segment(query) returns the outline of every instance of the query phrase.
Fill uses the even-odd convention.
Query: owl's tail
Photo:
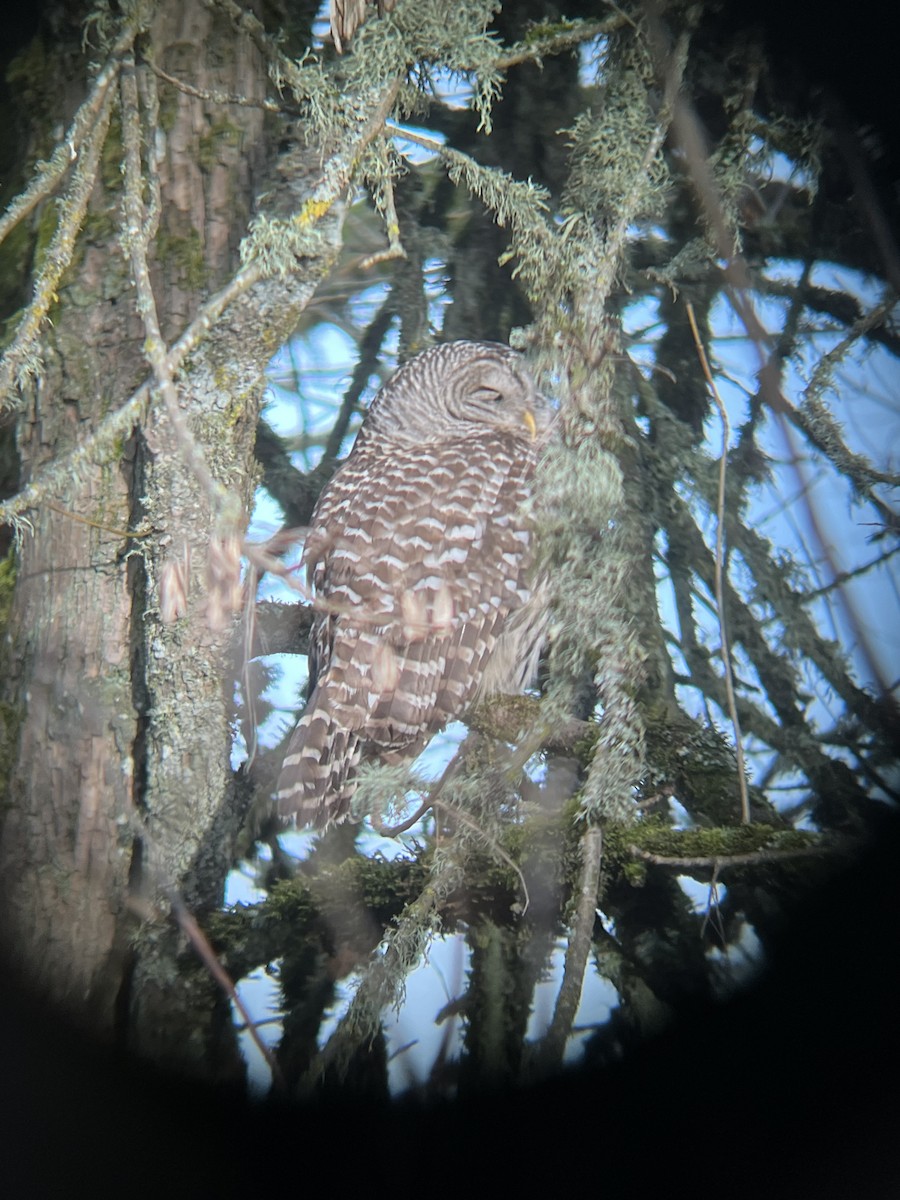
[[[317,707],[313,696],[306,712],[298,723],[290,739],[276,790],[276,799],[279,816],[302,827],[311,825],[320,828],[343,821],[348,817],[350,800],[356,788],[355,778],[362,751],[362,743],[357,733],[339,724],[328,710]]]

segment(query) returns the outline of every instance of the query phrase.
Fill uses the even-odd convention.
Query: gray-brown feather
[[[360,761],[367,757],[396,762],[413,757],[431,736],[461,714],[479,691],[521,690],[534,671],[545,625],[542,595],[529,586],[531,531],[521,506],[527,497],[539,443],[525,415],[530,412],[540,428],[550,416],[517,354],[500,345],[462,342],[438,346],[406,364],[375,398],[350,456],[323,493],[314,512],[303,558],[319,606],[311,635],[312,694],[288,745],[277,792],[278,812],[303,824],[325,825],[346,818]]]

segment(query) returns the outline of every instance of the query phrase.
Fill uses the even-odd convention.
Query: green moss
[[[354,906],[361,912],[370,909],[388,916],[397,914],[407,902],[420,892],[425,883],[427,872],[425,864],[410,859],[390,860],[379,858],[352,857],[317,877],[313,890],[322,911],[330,921],[346,922]],[[352,904],[353,899],[358,900],[358,906]]]
[[[169,134],[175,125],[179,109],[178,93],[172,85],[161,83],[159,90],[159,99],[158,122],[159,127],[164,133]]]
[[[17,97],[19,103],[33,113],[35,108],[44,109],[50,97],[56,95],[50,81],[56,79],[58,65],[49,59],[45,45],[40,37],[35,37],[9,64],[6,74],[6,79],[10,89]]]
[[[623,878],[630,884],[635,887],[640,887],[644,885],[646,881],[646,864],[640,860],[632,859],[621,864]]]
[[[85,239],[96,244],[108,241],[116,234],[118,227],[111,210],[103,211],[92,211],[88,213],[83,226],[83,234]]]
[[[624,864],[630,856],[630,846],[664,857],[683,858],[710,858],[757,853],[763,851],[785,851],[802,849],[820,844],[820,839],[814,834],[796,830],[784,830],[763,823],[699,829],[679,830],[667,827],[658,819],[620,830],[612,828],[605,831],[604,847],[606,852],[615,852]]]
[[[33,235],[26,222],[20,222],[9,233],[0,246],[0,313],[11,314],[6,323],[10,332],[14,330],[20,316],[20,306],[25,298],[25,282],[30,274],[33,249]]]
[[[577,741],[573,749],[574,756],[584,767],[588,767],[592,761],[597,743],[602,729],[598,724],[591,726],[582,738]]]
[[[668,857],[711,857],[750,853],[769,848],[777,832],[773,827],[765,825],[746,825],[705,829],[678,830],[649,823],[632,829],[631,843],[646,851]]]
[[[17,571],[15,556],[10,554],[0,562],[0,642],[5,632],[11,609]]]
[[[0,806],[5,807],[9,802],[9,786],[11,773],[17,757],[18,737],[23,715],[20,707],[3,698],[0,702]],[[12,553],[0,562],[0,679],[8,678],[8,664],[9,644],[6,633],[12,606],[17,570],[16,556]]]
[[[536,43],[542,43],[578,29],[579,23],[575,21],[561,20],[556,22],[547,21],[533,24],[527,31],[523,40],[526,46],[530,46]]]
[[[160,263],[165,266],[178,268],[181,273],[181,280],[188,290],[198,290],[204,287],[207,281],[207,271],[199,232],[193,229],[185,236],[178,236],[161,229],[156,236],[156,252]]]
[[[647,722],[645,746],[646,772],[642,787],[642,797],[650,797],[669,788],[695,817],[701,816],[717,826],[726,826],[737,819],[740,811],[740,798],[737,762],[733,748],[720,731],[681,715]]]
[[[223,119],[214,123],[207,132],[200,138],[198,146],[198,162],[203,170],[210,171],[222,158],[221,149],[225,147],[232,148],[238,148],[241,142],[242,132],[237,126],[227,120]]]

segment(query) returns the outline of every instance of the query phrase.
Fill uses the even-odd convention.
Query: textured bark
[[[7,730],[15,723],[19,737],[3,821],[0,869],[5,940],[13,963],[28,984],[102,1037],[122,1039],[151,1057],[205,1070],[228,1013],[214,1010],[210,981],[178,969],[184,941],[166,919],[139,934],[130,896],[165,912],[167,889],[176,889],[195,905],[220,900],[236,818],[229,757],[232,684],[227,651],[231,632],[211,633],[206,617],[201,573],[214,522],[209,498],[180,454],[170,420],[154,402],[148,419],[107,464],[86,470],[31,517],[35,535],[24,537],[8,631]],[[19,420],[19,445],[25,482],[122,403],[147,374],[129,267],[116,234],[122,197],[120,123],[115,113],[107,149],[110,164],[93,199],[83,240],[42,340],[42,376]],[[160,83],[162,218],[150,269],[164,335],[173,339],[237,266],[237,247],[271,161],[260,108],[212,103]],[[257,285],[194,356],[179,382],[179,402],[215,476],[245,504],[252,498],[254,438],[263,369],[314,285],[294,281],[288,303],[280,286]],[[161,5],[144,45],[159,66],[199,88],[259,98],[266,88],[265,68],[257,49],[219,14],[198,3]],[[67,122],[83,97],[84,62],[75,40],[66,48],[43,46],[36,58],[68,82],[60,105],[36,113],[38,138],[54,123]],[[168,555],[188,551],[195,567],[187,614],[168,626],[159,617],[159,570]],[[138,542],[116,533],[143,522],[150,535]],[[138,65],[138,88],[147,89],[147,68]],[[49,203],[34,223],[51,220]],[[71,513],[107,528],[78,523]]]
[[[0,856],[0,883],[6,940],[13,961],[37,992],[85,1018],[96,1031],[111,1033],[124,959],[127,884],[131,863],[134,749],[138,725],[131,678],[133,601],[123,554],[128,544],[123,537],[75,521],[68,513],[125,531],[132,515],[129,482],[119,465],[89,470],[54,501],[63,512],[45,505],[29,514],[34,534],[23,539],[19,552],[17,584],[7,630],[9,675],[4,695],[20,732],[16,760],[11,766]],[[118,196],[107,191],[94,197],[84,252],[59,293],[59,304],[44,332],[41,376],[18,420],[18,443],[24,482],[94,427],[107,409],[129,393],[142,377],[137,324],[125,301],[126,274],[109,232]],[[37,68],[65,81],[57,108],[37,78],[33,85],[47,106],[36,105],[34,139],[40,145],[52,122],[68,121],[82,99],[79,55],[72,46],[53,51],[39,42],[28,51]],[[52,201],[36,214],[34,235],[53,222]]]

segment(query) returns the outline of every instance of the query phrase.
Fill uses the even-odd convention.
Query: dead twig
[[[169,890],[168,895],[172,909],[172,913],[180,928],[209,973],[243,1017],[248,1032],[270,1069],[274,1088],[282,1092],[286,1086],[278,1062],[259,1034],[257,1026],[243,1002],[234,984],[193,915],[187,908],[179,895]]]
[[[214,89],[201,89],[171,75],[158,66],[150,56],[144,56],[143,61],[156,76],[185,94],[208,102],[215,105],[233,105],[260,108],[273,113],[283,112],[283,107],[268,98],[255,99],[228,93],[224,93]]]
[[[751,820],[741,729],[736,707],[730,645],[726,627],[724,596],[724,583],[726,552],[724,539],[725,527],[725,490],[728,442],[730,429],[727,412],[719,394],[700,335],[692,304],[687,302],[687,313],[702,370],[713,397],[722,422],[722,439],[719,468],[716,520],[716,548],[714,569],[715,591],[729,715],[733,728],[737,760],[738,782],[740,793],[742,823],[749,824]]]

